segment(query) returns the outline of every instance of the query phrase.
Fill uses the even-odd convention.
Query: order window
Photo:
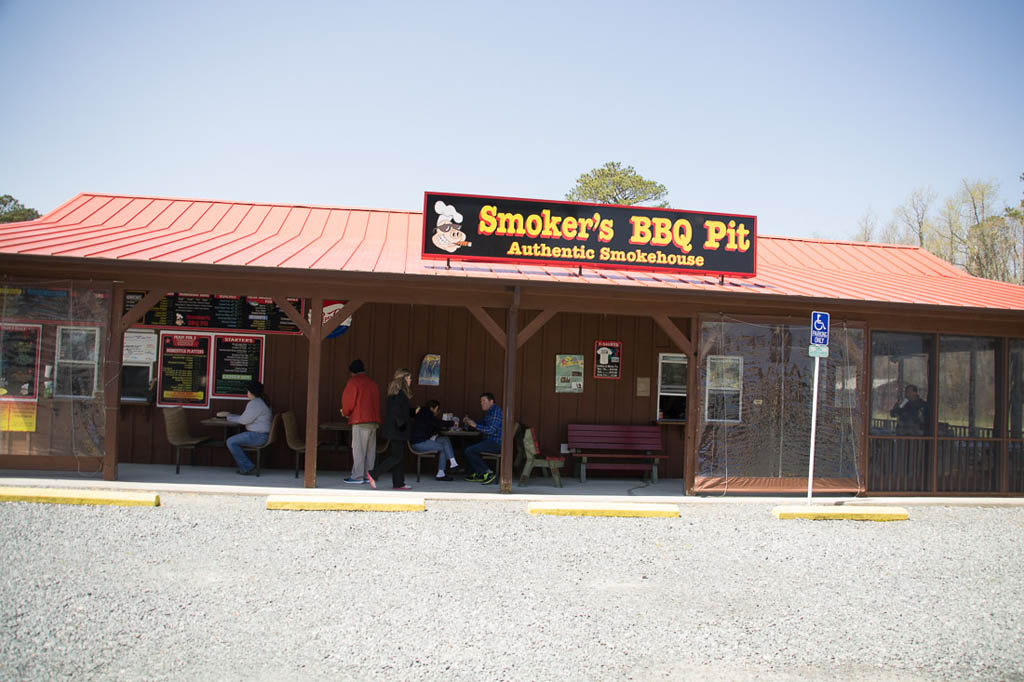
[[[56,362],[56,374],[55,395],[59,397],[78,398],[90,398],[95,395],[97,384],[99,338],[99,327],[58,327]]]
[[[687,382],[688,357],[684,354],[660,353],[659,358],[658,411],[657,420],[662,421],[681,421],[686,419]]]
[[[739,356],[708,355],[707,360],[705,414],[705,421],[713,422],[738,423],[742,421],[742,391],[743,359]]]

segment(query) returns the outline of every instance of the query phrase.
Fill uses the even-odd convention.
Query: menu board
[[[301,334],[299,330],[292,321],[274,302],[272,298],[189,293],[167,293],[143,318],[138,324],[151,327],[202,329],[250,332]],[[124,313],[145,297],[145,292],[125,292]],[[287,298],[301,314],[304,300],[298,298]]]
[[[196,407],[208,407],[210,399],[208,384],[212,336],[204,334],[195,334],[163,332],[160,337],[159,372],[157,405],[161,407],[181,406]]]
[[[245,336],[215,335],[214,340],[214,381],[213,396],[219,398],[236,398],[245,399],[247,395],[247,384],[253,380],[263,381],[263,368],[265,336]]]
[[[41,329],[41,325],[0,324],[0,401],[34,402],[38,400],[38,387]]]

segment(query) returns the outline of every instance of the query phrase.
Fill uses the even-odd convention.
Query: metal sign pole
[[[812,486],[814,471],[815,443],[816,435],[816,420],[818,396],[818,383],[819,375],[820,357],[815,357],[815,361],[813,385],[813,395],[811,423],[809,468],[808,479],[807,496],[808,504],[810,504],[812,499]]]

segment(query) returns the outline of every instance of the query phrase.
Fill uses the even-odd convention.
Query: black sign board
[[[264,336],[244,336],[216,335],[214,342],[214,382],[213,397],[222,398],[247,398],[247,384],[253,380],[263,381]]]
[[[164,332],[160,338],[159,373],[157,403],[160,407],[182,406],[208,407],[210,399],[208,384],[210,361],[211,335]]]
[[[146,314],[139,324],[145,326],[169,328],[201,329],[269,333],[284,333],[297,334],[301,333],[293,322],[274,302],[272,298],[183,293],[168,293]],[[129,310],[145,296],[143,292],[125,292],[124,313]],[[288,298],[301,314],[304,302],[298,298]]]
[[[499,262],[576,267],[580,266],[637,270],[683,272],[752,278],[756,273],[756,216],[633,207],[425,192],[422,258]]]
[[[621,365],[622,343],[618,341],[607,341],[597,340],[595,344],[594,371],[594,378],[615,379],[621,379]]]
[[[20,401],[33,402],[38,399],[38,381],[40,350],[41,327],[37,325],[0,324],[0,401]]]

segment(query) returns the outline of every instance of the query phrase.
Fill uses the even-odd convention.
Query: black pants
[[[384,461],[378,462],[374,468],[370,473],[376,480],[379,473],[390,471],[392,478],[392,487],[399,488],[405,485],[405,465],[404,460],[406,445],[406,440],[391,439],[390,444],[390,454]]]

